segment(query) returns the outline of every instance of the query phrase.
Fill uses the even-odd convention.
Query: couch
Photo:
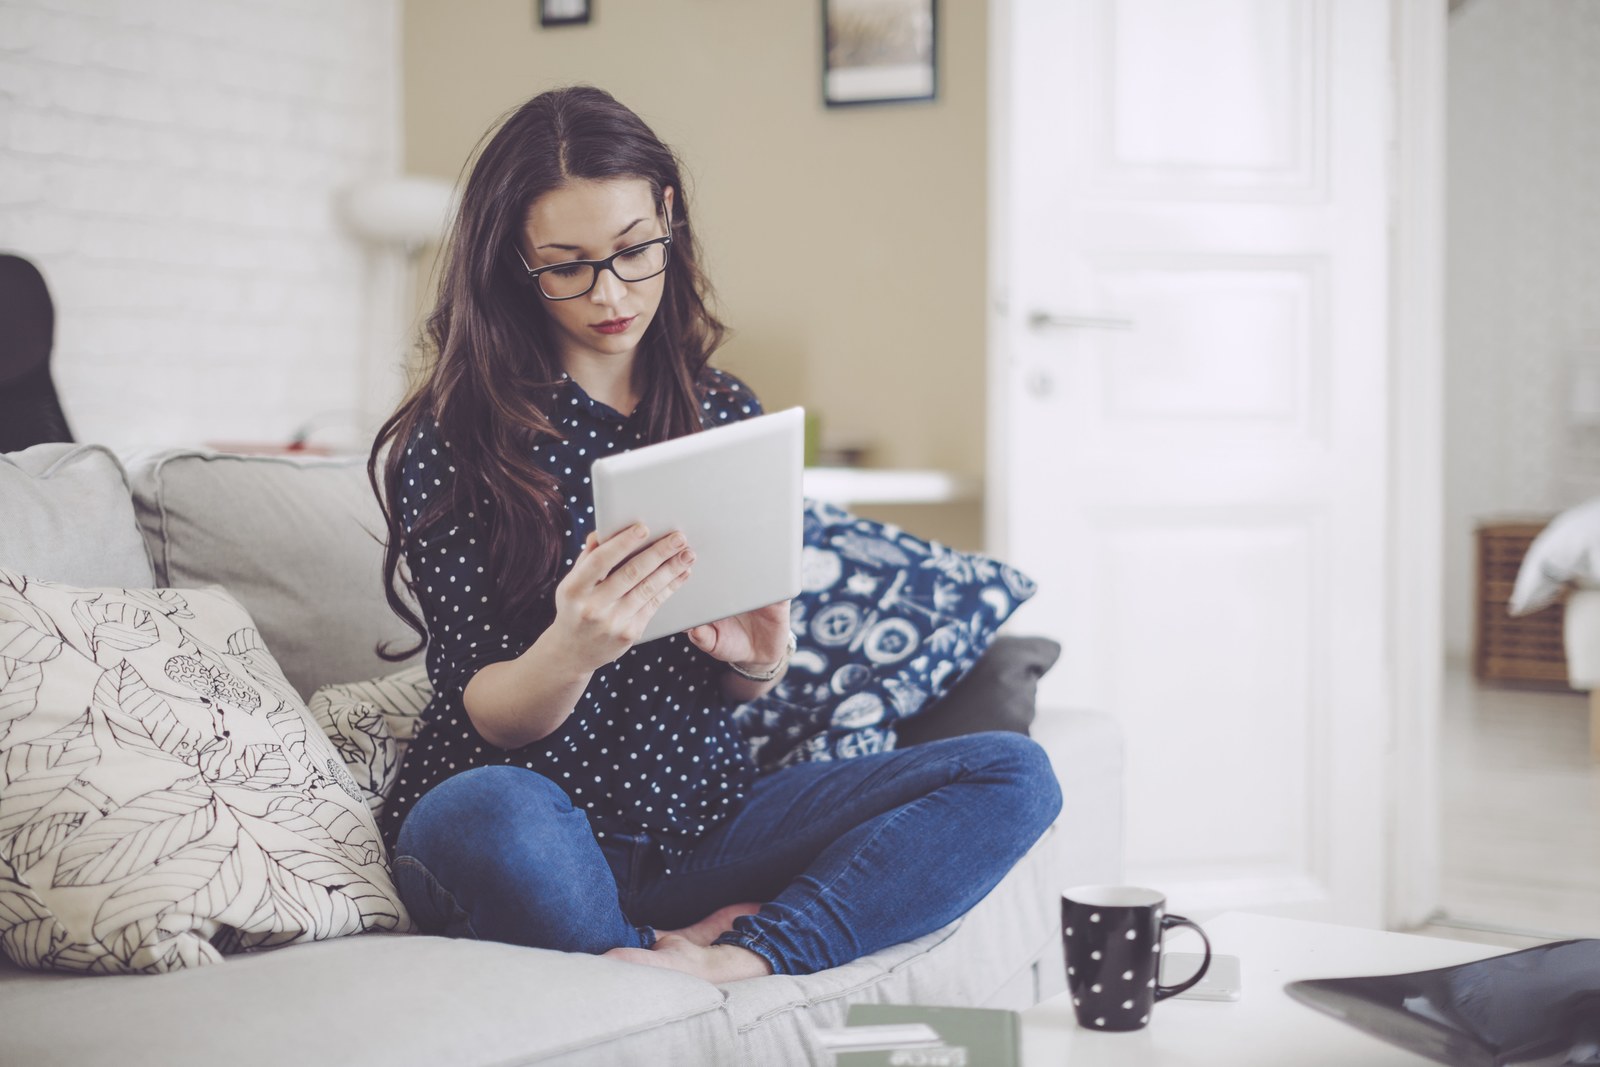
[[[988,897],[947,927],[836,969],[804,977],[774,976],[716,986],[682,975],[595,957],[415,934],[370,933],[229,956],[221,963],[150,975],[88,975],[24,970],[0,958],[0,1064],[131,1065],[326,1063],[383,1065],[638,1064],[751,1065],[832,1062],[811,1035],[815,1027],[841,1025],[849,1004],[863,1002],[964,1004],[1022,1009],[1064,988],[1056,891],[1072,883],[1117,881],[1120,864],[1121,741],[1109,716],[1044,708],[1032,726],[1061,778],[1065,806],[1056,824]],[[374,655],[375,639],[407,636],[381,595],[378,515],[358,459],[245,456],[190,449],[120,456],[96,445],[50,444],[0,456],[0,566],[40,579],[91,587],[225,587],[247,608],[265,643],[303,699],[322,686],[384,675],[398,668]]]

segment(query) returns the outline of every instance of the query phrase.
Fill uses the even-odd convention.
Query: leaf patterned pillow
[[[418,664],[386,676],[355,683],[328,685],[316,691],[308,703],[311,713],[335,747],[364,796],[375,821],[380,819],[388,793],[397,779],[400,763],[433,693],[424,665]]]
[[[385,865],[385,851],[362,793],[267,651],[245,610],[223,589],[83,589],[33,580],[0,568],[0,949],[23,967],[96,973],[155,973],[220,961],[227,954],[377,930],[412,930]]]
[[[798,649],[783,680],[768,693],[736,710],[736,717],[758,767],[765,771],[799,761],[846,758],[894,748],[894,721],[912,715],[951,688],[978,660],[1003,622],[1036,591],[1035,583],[1020,571],[980,554],[964,552],[914,537],[894,526],[862,519],[826,502],[806,501],[802,592],[790,604]]]

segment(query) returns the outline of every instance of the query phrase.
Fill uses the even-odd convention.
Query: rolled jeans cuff
[[[725,945],[733,945],[752,952],[767,962],[771,968],[773,974],[786,974],[790,972],[780,959],[774,955],[770,947],[758,941],[757,937],[734,930],[729,930],[718,936],[712,944]]]

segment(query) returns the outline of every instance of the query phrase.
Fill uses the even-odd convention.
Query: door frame
[[[1010,487],[1006,478],[1009,456],[1008,436],[1004,431],[1009,419],[1007,363],[1010,357],[1006,318],[1010,287],[1010,200],[1011,88],[1007,73],[1011,69],[1010,38],[1012,0],[989,0],[987,74],[988,105],[985,148],[987,160],[986,410],[983,536],[986,547],[1008,544],[1009,534],[1004,517],[1009,511]]]
[[[1393,93],[1391,237],[1390,374],[1389,609],[1391,759],[1388,771],[1388,925],[1397,929],[1422,925],[1437,912],[1441,898],[1441,847],[1439,734],[1442,716],[1444,516],[1444,300],[1446,228],[1446,56],[1448,8],[1446,4],[1391,0]]]
[[[1420,925],[1436,913],[1440,898],[1439,737],[1442,702],[1443,628],[1443,516],[1444,168],[1446,4],[1390,0],[1391,36],[1389,403],[1388,510],[1385,630],[1389,667],[1387,683],[1389,738],[1384,787],[1387,838],[1377,844],[1384,852],[1386,925],[1395,929]],[[990,0],[988,74],[988,321],[985,542],[993,547],[1007,543],[1007,373],[1006,304],[1009,294],[1009,245],[1010,39],[1013,0]]]

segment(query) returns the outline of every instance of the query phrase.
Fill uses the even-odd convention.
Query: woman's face
[[[657,212],[650,184],[643,179],[627,178],[595,181],[578,180],[544,194],[531,204],[524,219],[523,252],[531,269],[576,260],[602,260],[621,249],[665,235],[673,201],[673,189],[663,190],[664,212]],[[666,272],[638,282],[623,282],[612,270],[600,270],[592,290],[579,297],[553,301],[534,293],[554,323],[563,366],[569,374],[588,362],[630,361],[638,344],[657,312],[664,288]]]

